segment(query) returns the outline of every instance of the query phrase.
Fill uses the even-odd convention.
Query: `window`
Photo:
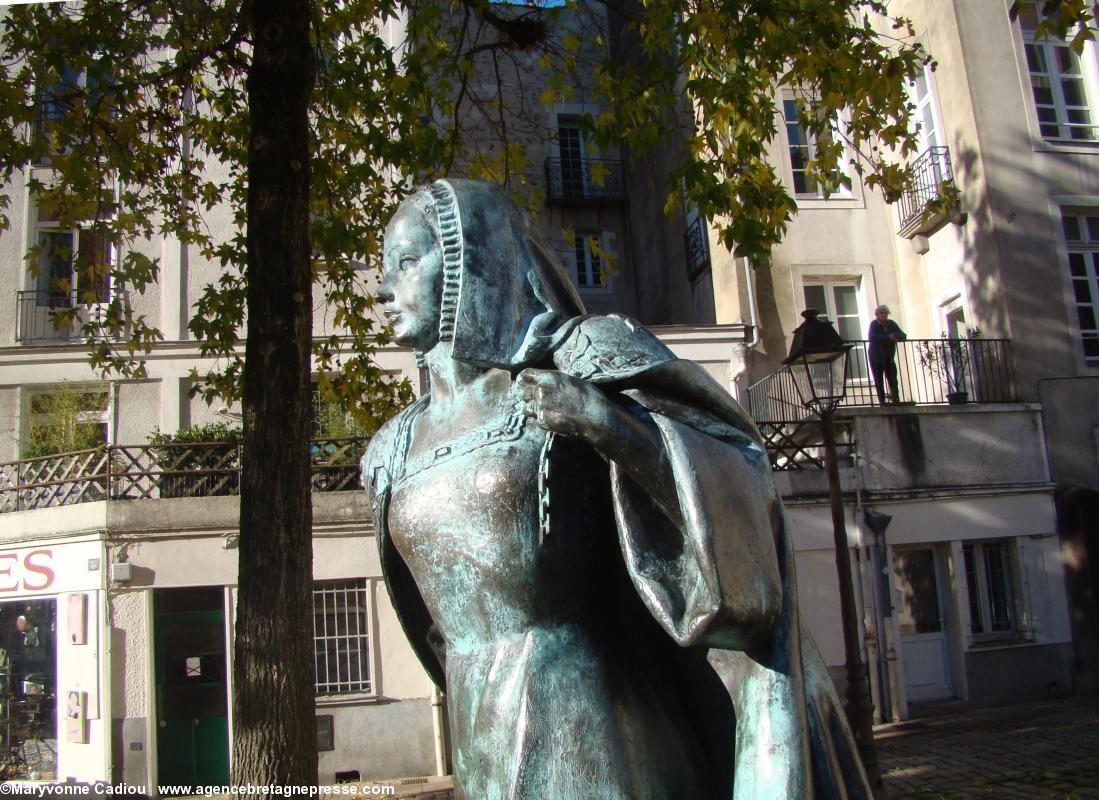
[[[1068,252],[1070,278],[1075,310],[1075,317],[1080,333],[1086,364],[1099,367],[1099,328],[1096,323],[1099,316],[1099,209],[1091,212],[1062,211],[1062,226]]]
[[[322,389],[320,380],[313,380],[311,384],[311,427],[313,439],[341,439],[367,436],[367,430],[350,412],[341,407],[339,403],[326,396]]]
[[[944,142],[935,96],[932,71],[926,64],[920,74],[907,86],[908,94],[915,108],[913,122],[918,123],[919,153],[926,152],[929,148],[941,146]]]
[[[109,302],[109,275],[113,258],[111,245],[102,232],[81,228],[61,230],[40,216],[36,239],[38,255],[35,283],[35,303],[38,307],[67,308],[75,304],[92,305]]]
[[[963,552],[967,582],[971,632],[975,636],[994,635],[1014,632],[1016,625],[1011,558],[1009,544],[1003,541],[963,544]]]
[[[800,101],[792,97],[783,97],[782,106],[795,196],[812,197],[824,197],[829,194],[847,195],[847,189],[840,183],[841,169],[834,172],[830,181],[834,186],[827,187],[808,172],[808,163],[817,157],[818,151],[817,141],[805,127],[798,115],[804,110]],[[831,125],[831,137],[833,141],[839,137],[838,121]]]
[[[570,117],[560,117],[558,121],[558,138],[561,188],[563,196],[567,198],[582,198],[586,196],[586,150],[583,134],[578,120]]]
[[[35,124],[35,137],[46,142],[46,148],[40,152],[36,164],[40,166],[48,166],[51,155],[65,151],[69,142],[57,141],[58,127],[69,117],[77,113],[107,114],[111,112],[107,99],[113,80],[111,63],[104,57],[99,57],[87,70],[75,71],[70,64],[63,64],[58,74],[40,84],[38,92],[38,109]]]
[[[369,642],[369,623],[371,619],[366,579],[315,582],[313,590],[315,670],[315,686],[317,695],[330,695],[354,693],[368,693],[372,691]]]
[[[1046,36],[1035,38],[1040,19],[1036,5],[1030,4],[1022,7],[1018,18],[1023,35],[1024,48],[1040,133],[1043,138],[1082,141],[1095,141],[1098,137],[1089,96],[1089,87],[1081,59],[1071,48],[1068,42]]]
[[[0,726],[5,754],[2,776],[5,780],[38,778],[51,780],[56,776],[57,758],[56,698],[63,686],[58,686],[56,648],[56,599],[47,599],[0,602],[0,699]]]
[[[814,281],[806,278],[803,288],[805,308],[815,308],[835,324],[836,330],[845,341],[857,343],[851,352],[848,363],[849,380],[869,380],[865,343],[868,326],[858,285],[855,281]]]
[[[31,458],[91,449],[109,442],[109,422],[111,417],[107,390],[97,388],[73,388],[63,383],[51,389],[31,394],[27,404],[27,419],[25,444],[21,451],[21,458]]]
[[[709,237],[709,230],[705,219],[699,213],[697,207],[689,203],[686,206],[686,226],[684,236],[684,247],[688,278],[692,280],[696,278],[710,266]]]
[[[600,235],[596,233],[579,233],[575,235],[574,257],[575,279],[577,287],[581,289],[601,289],[607,287],[605,268],[600,254],[603,250],[600,240]]]

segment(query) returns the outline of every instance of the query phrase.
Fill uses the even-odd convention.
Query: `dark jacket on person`
[[[868,351],[869,361],[874,364],[887,364],[893,362],[896,350],[896,342],[889,338],[892,334],[898,340],[903,342],[907,337],[903,330],[892,320],[887,319],[884,325],[875,319],[870,323],[868,335],[869,342]]]

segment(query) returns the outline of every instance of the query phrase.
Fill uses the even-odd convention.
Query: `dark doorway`
[[[157,721],[157,763],[159,783],[198,786],[227,785],[229,777],[227,670],[225,631],[224,593],[221,587],[154,590],[154,633]]]

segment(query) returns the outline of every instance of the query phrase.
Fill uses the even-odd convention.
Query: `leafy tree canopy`
[[[313,347],[327,396],[355,405],[369,428],[409,396],[385,382],[371,356],[388,334],[374,322],[364,266],[377,263],[384,223],[400,196],[415,180],[455,170],[511,184],[522,194],[531,165],[526,149],[539,125],[516,125],[525,115],[546,120],[544,105],[581,99],[602,109],[582,118],[588,134],[600,148],[623,143],[634,160],[658,151],[664,156],[668,210],[685,201],[718,223],[723,242],[743,255],[762,256],[779,240],[796,207],[766,157],[780,125],[773,102],[780,86],[798,96],[801,124],[817,140],[808,175],[828,191],[850,183],[853,173],[894,198],[905,185],[904,161],[915,146],[910,130],[911,105],[902,85],[928,61],[907,20],[889,18],[886,0],[608,0],[604,3],[514,5],[470,0],[339,0],[315,5],[312,32],[320,67],[311,103],[313,288],[329,322],[349,336],[319,338]],[[205,354],[220,358],[218,370],[196,377],[207,397],[237,398],[243,361],[239,345],[245,308],[244,247],[248,113],[244,79],[251,51],[240,0],[89,0],[9,7],[0,30],[0,178],[9,181],[29,163],[53,167],[29,174],[32,197],[66,226],[78,223],[114,241],[122,255],[113,265],[81,257],[80,270],[112,274],[115,284],[139,294],[158,279],[159,262],[140,241],[164,233],[177,238],[217,266],[215,275],[193,307],[189,326]],[[143,359],[163,334],[120,292],[88,330],[94,366],[126,375],[143,375]],[[1059,0],[1076,21],[1090,22],[1090,2]],[[540,81],[535,103],[522,88],[533,74]]]
[[[1047,36],[1059,39],[1068,39],[1072,47],[1079,55],[1087,42],[1094,40],[1099,9],[1098,0],[1013,0],[1010,10],[1010,15],[1013,20],[1029,15],[1034,17],[1034,34],[1037,39]]]

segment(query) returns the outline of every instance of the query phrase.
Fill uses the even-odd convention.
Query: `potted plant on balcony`
[[[161,498],[196,497],[239,494],[240,444],[242,432],[240,428],[230,427],[224,423],[212,423],[200,426],[188,426],[168,435],[155,429],[148,439],[155,471],[154,478]]]
[[[967,404],[969,400],[969,369],[971,353],[971,340],[981,337],[979,329],[968,329],[965,338],[948,338],[944,332],[938,340],[918,342],[916,349],[920,365],[926,372],[943,383],[946,389],[945,398],[948,404],[953,405]]]

